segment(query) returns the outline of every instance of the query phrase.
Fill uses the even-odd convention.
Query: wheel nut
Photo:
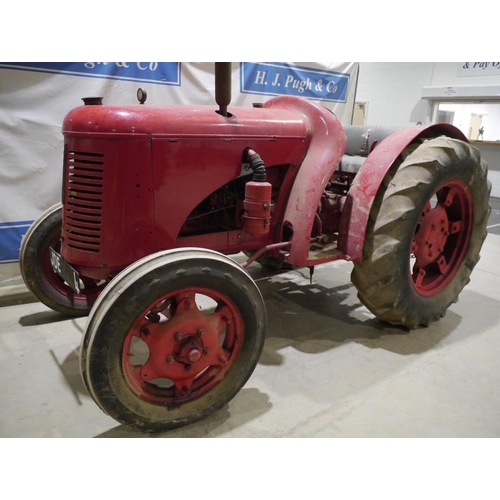
[[[204,331],[204,330],[200,328],[200,329],[197,330],[197,335],[201,337],[203,335]]]
[[[176,332],[174,337],[176,341],[177,340],[178,341],[182,339],[182,333],[180,332]]]
[[[167,362],[170,364],[174,363],[175,359],[174,356],[170,355],[169,357],[168,355]]]
[[[199,358],[200,360],[202,354],[201,353],[197,348],[193,348],[189,351],[188,355],[188,359],[193,363],[199,361]]]
[[[190,364],[187,364],[185,367],[185,371],[191,371],[192,368]]]
[[[206,355],[208,355],[210,351],[208,348],[204,348],[203,350],[203,354]]]

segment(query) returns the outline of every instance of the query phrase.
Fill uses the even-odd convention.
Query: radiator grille
[[[83,251],[96,253],[100,252],[101,238],[102,210],[104,179],[104,154],[91,152],[73,151],[68,151],[67,158],[67,168],[65,196],[65,225],[67,244],[71,247]]]

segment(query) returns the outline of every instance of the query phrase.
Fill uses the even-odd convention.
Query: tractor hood
[[[228,108],[229,116],[225,117],[218,114],[216,106],[168,105],[135,105],[127,106],[85,105],[74,109],[67,114],[63,123],[63,134],[68,135],[90,134],[95,135],[148,135],[154,137],[183,137],[210,136],[234,138],[239,136],[250,137],[279,137],[298,138],[307,136],[308,128],[303,115],[291,109],[266,109],[265,107],[243,108],[238,107]]]

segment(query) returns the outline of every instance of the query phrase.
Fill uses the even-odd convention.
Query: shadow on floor
[[[60,371],[66,384],[70,389],[78,405],[82,405],[80,395],[84,395],[85,397],[89,397],[85,387],[80,373],[79,356],[79,349],[74,349],[61,364],[52,350],[50,352],[51,357]]]
[[[282,363],[282,358],[278,351],[289,346],[300,351],[313,354],[332,349],[347,342],[355,342],[370,348],[380,348],[403,355],[417,354],[426,352],[445,340],[458,326],[464,318],[452,310],[448,310],[445,317],[429,326],[413,330],[389,324],[374,317],[358,300],[356,289],[351,283],[329,287],[324,285],[328,281],[319,277],[317,281],[310,284],[307,270],[299,269],[258,281],[265,301],[268,315],[267,339],[263,354],[259,362],[266,365],[278,365]],[[497,317],[487,313],[498,309],[499,302],[464,289],[461,295],[462,300],[467,299],[468,303],[476,302],[486,309],[481,321],[493,325]],[[468,331],[472,335],[475,331],[475,327]],[[467,310],[476,311],[473,306]]]
[[[244,427],[247,423],[259,417],[271,409],[272,406],[267,395],[254,388],[243,388],[228,405],[224,406],[221,410],[211,415],[203,420],[178,429],[161,433],[151,434],[145,434],[131,429],[122,425],[107,431],[95,437],[100,438],[143,438],[147,437],[156,438],[196,438],[217,437],[222,434],[227,435],[233,429]]]
[[[4,296],[0,296],[0,307],[7,307],[11,306],[28,304],[33,303],[39,302],[39,300],[30,292],[27,290],[25,291],[10,293]]]
[[[47,310],[26,315],[19,318],[19,324],[24,327],[29,327],[61,322],[70,320],[69,317],[55,311],[51,310]]]

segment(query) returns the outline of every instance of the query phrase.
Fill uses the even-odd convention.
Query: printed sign
[[[112,79],[151,83],[169,85],[180,86],[181,82],[181,63],[177,62],[38,62],[34,63],[26,62],[13,62],[15,63],[0,64],[0,68],[23,70],[39,72],[63,74],[88,77]]]
[[[350,74],[319,69],[309,68],[281,63],[252,63],[246,62],[240,64],[240,93],[271,95],[289,95],[300,96],[315,100],[321,100],[346,103]]]
[[[457,76],[473,76],[496,75],[500,75],[500,62],[460,62],[457,66]]]

